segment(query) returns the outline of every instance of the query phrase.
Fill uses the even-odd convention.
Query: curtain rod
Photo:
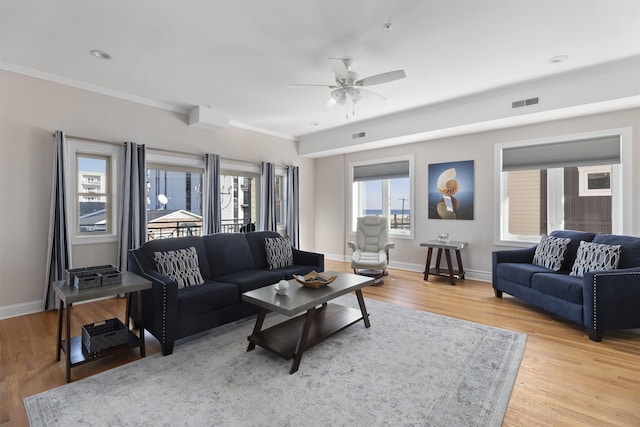
[[[101,143],[119,146],[125,145],[122,143],[115,142],[97,139],[64,134],[66,138],[74,139],[83,141]],[[150,150],[167,153],[184,155],[193,156],[204,156],[204,153],[190,153],[181,151],[149,147]],[[236,161],[240,160],[229,159],[225,159],[227,160]],[[55,132],[51,135],[55,138]],[[280,166],[285,167],[286,166]]]
[[[66,139],[67,138],[85,141],[90,142],[102,143],[106,144],[122,146],[125,143],[121,143],[109,141],[83,137],[65,134]],[[55,138],[55,132],[51,135]]]
[[[124,142],[120,143],[116,142],[97,139],[65,134],[66,138],[84,141],[91,142],[108,144],[112,145],[121,146],[125,144]],[[154,151],[163,152],[174,154],[189,155],[196,156],[205,155],[202,153],[191,153],[173,150],[156,148],[149,147],[149,149]],[[52,136],[55,137],[55,133],[53,133]]]

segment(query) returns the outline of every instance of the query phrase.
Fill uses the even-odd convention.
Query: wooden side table
[[[78,290],[73,285],[69,286],[65,281],[58,281],[54,283],[53,289],[55,294],[60,300],[57,337],[58,341],[56,356],[56,360],[60,361],[61,350],[65,352],[66,370],[67,383],[71,381],[71,368],[127,349],[139,347],[141,356],[145,358],[145,350],[144,327],[142,315],[142,290],[152,287],[150,281],[130,272],[122,272],[122,283]],[[121,294],[125,294],[127,298],[126,305],[126,314],[125,325],[129,328],[130,308],[130,292],[138,292],[138,309],[139,319],[135,319],[140,327],[138,335],[128,330],[128,342],[122,345],[106,349],[97,353],[88,353],[83,347],[81,336],[70,337],[70,317],[72,304],[99,298],[114,297]],[[66,306],[66,339],[62,339],[62,326],[65,308]]]
[[[464,279],[464,270],[460,251],[467,246],[468,242],[452,241],[445,241],[432,240],[420,244],[421,247],[426,247],[428,248],[424,274],[424,281],[428,280],[429,273],[430,274],[449,277],[452,286],[456,284],[456,278],[460,279]],[[436,264],[433,268],[430,267],[433,250],[434,248],[438,249]],[[455,250],[456,258],[458,269],[454,270],[452,265],[451,250]],[[443,250],[444,251],[447,263],[447,270],[440,268]]]

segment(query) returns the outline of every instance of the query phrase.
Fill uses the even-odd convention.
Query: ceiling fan
[[[351,106],[363,99],[374,99],[380,101],[386,100],[386,97],[369,90],[363,88],[366,87],[398,80],[406,77],[404,70],[396,70],[375,75],[360,79],[358,74],[351,70],[352,58],[348,57],[344,58],[329,58],[333,70],[335,75],[335,85],[309,84],[290,84],[289,87],[327,87],[332,90],[331,95],[325,106],[331,107],[337,104]]]

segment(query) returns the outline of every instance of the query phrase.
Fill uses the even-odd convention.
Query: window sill
[[[72,245],[81,245],[98,244],[113,243],[117,243],[118,239],[116,235],[103,235],[99,236],[74,236],[72,239]]]

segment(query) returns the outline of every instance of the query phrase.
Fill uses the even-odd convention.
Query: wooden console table
[[[71,381],[71,368],[127,349],[139,347],[141,356],[145,358],[145,350],[144,327],[142,316],[142,290],[152,287],[150,281],[130,272],[122,272],[122,283],[78,290],[73,285],[69,286],[65,281],[56,281],[53,287],[55,295],[60,299],[57,336],[58,340],[56,355],[56,360],[59,361],[61,356],[61,350],[65,352],[66,370],[67,383]],[[138,292],[138,307],[139,319],[135,319],[139,327],[139,332],[136,336],[132,331],[128,331],[128,343],[118,346],[106,349],[97,353],[89,353],[84,349],[81,336],[70,337],[70,317],[72,304],[99,298],[112,297],[125,293],[127,298],[126,304],[125,325],[129,327],[130,309],[130,292]],[[66,306],[66,339],[62,339],[62,326],[65,308]]]
[[[451,285],[456,285],[455,278],[464,279],[464,270],[460,251],[467,246],[468,242],[452,241],[444,241],[432,240],[420,244],[421,247],[426,247],[428,248],[424,274],[424,281],[428,280],[429,274],[448,277],[450,278]],[[455,250],[457,265],[458,263],[458,270],[453,270],[450,250]],[[438,249],[435,267],[431,268],[431,263],[432,253],[434,248]],[[440,267],[443,250],[444,251],[447,263],[447,269],[443,269]]]

